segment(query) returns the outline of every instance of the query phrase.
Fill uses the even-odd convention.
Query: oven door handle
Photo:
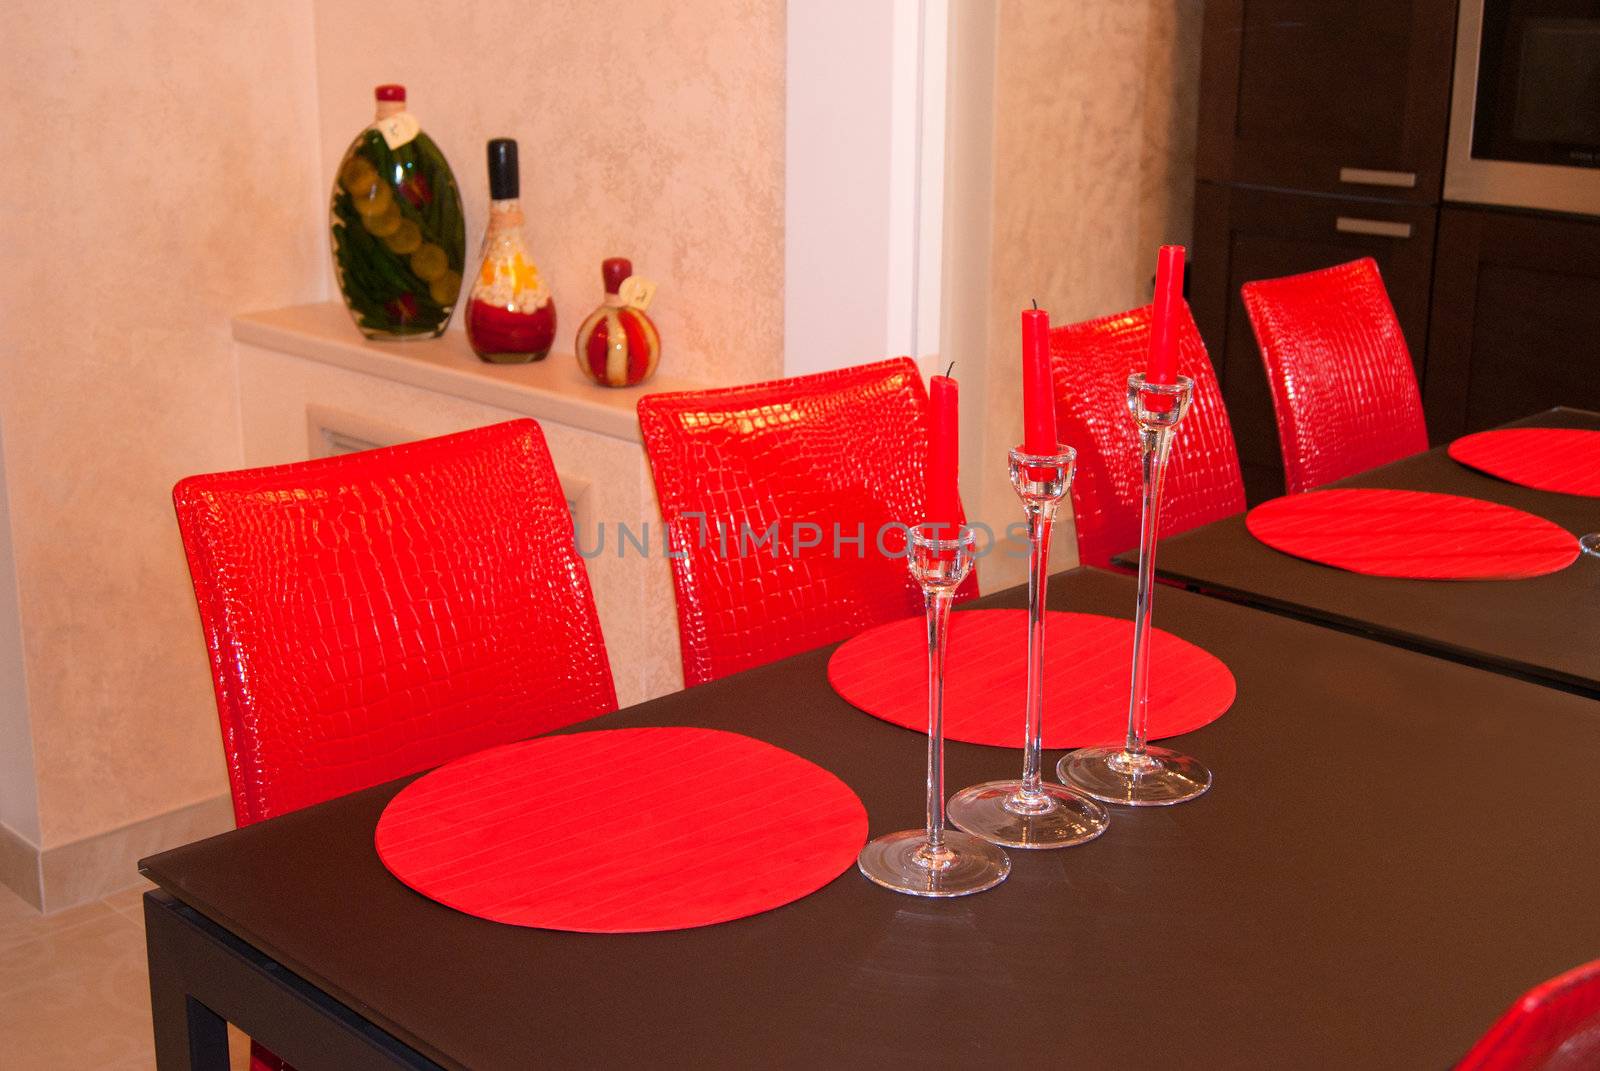
[[[1338,233],[1405,239],[1412,237],[1413,227],[1409,223],[1353,217],[1339,216],[1335,222],[1335,229]]]

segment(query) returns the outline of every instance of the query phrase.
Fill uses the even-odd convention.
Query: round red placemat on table
[[[1600,497],[1600,431],[1572,429],[1518,428],[1481,432],[1455,440],[1448,448],[1448,455],[1458,462],[1503,480],[1536,489],[1574,495]]]
[[[1049,612],[1046,617],[1045,702],[1042,720],[1043,747],[1058,749],[1123,742],[1127,728],[1133,631],[1131,621],[1084,613]],[[974,610],[952,613],[946,668],[945,729],[947,739],[985,745],[1021,748],[1025,731],[1026,610]],[[829,660],[829,681],[849,703],[880,719],[921,732],[927,731],[926,626],[922,617],[877,626],[842,644]],[[1232,705],[1236,689],[1231,671],[1212,654],[1165,631],[1152,629],[1149,737],[1156,739],[1191,731],[1214,721]]]
[[[441,767],[407,786],[388,804],[378,824],[374,842],[382,862],[398,879],[421,894],[465,913],[507,924],[580,932],[615,933],[681,929],[742,918],[798,900],[834,880],[852,864],[866,839],[867,814],[857,795],[833,774],[781,748],[738,734],[701,728],[664,727],[596,731],[540,738],[487,750]]]
[[[1258,540],[1284,553],[1355,572],[1386,577],[1426,579],[1516,579],[1552,573],[1572,564],[1580,551],[1574,536],[1548,520],[1504,505],[1454,495],[1388,489],[1332,489],[1271,500],[1248,512],[1247,528]]]

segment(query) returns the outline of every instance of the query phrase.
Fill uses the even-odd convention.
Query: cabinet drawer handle
[[[1418,176],[1413,172],[1391,171],[1344,167],[1340,169],[1339,178],[1341,183],[1406,188],[1415,188]]]
[[[1342,233],[1406,239],[1411,237],[1413,232],[1412,225],[1406,223],[1341,216],[1336,218],[1335,230]]]

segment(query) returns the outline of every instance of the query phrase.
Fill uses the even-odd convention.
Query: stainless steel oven
[[[1446,200],[1543,209],[1600,216],[1600,0],[1460,0],[1453,95],[1444,192]]]

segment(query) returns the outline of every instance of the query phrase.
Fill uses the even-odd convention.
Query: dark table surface
[[[818,893],[773,912],[697,931],[594,937],[506,927],[457,913],[414,894],[385,872],[373,851],[373,827],[402,780],[152,857],[142,867],[164,889],[418,1050],[449,1067],[610,1066],[963,1066],[1030,1058],[1047,1067],[1442,1068],[1458,1058],[1514,997],[1534,983],[1600,954],[1600,777],[1600,702],[1176,589],[1160,590],[1157,622],[1219,655],[1238,677],[1238,700],[1228,715],[1180,741],[1216,772],[1211,793],[1179,808],[1115,811],[1109,833],[1085,847],[1013,854],[1012,877],[992,892],[941,903],[896,895],[871,885],[852,868]],[[741,731],[788,748],[838,773],[866,801],[873,835],[922,824],[924,737],[856,712],[828,688],[826,648],[600,718],[588,727],[687,723]],[[1052,606],[1129,616],[1134,588],[1128,578],[1081,569],[1053,580]],[[1017,773],[1020,751],[950,744],[949,788]],[[1011,589],[978,605],[1019,606],[1024,595]]]
[[[1270,548],[1249,534],[1242,514],[1161,541],[1156,561],[1158,575],[1208,593],[1589,695],[1600,695],[1600,584],[1600,559],[1583,556],[1563,571],[1536,578],[1498,581],[1408,580],[1367,576],[1296,558]],[[1504,504],[1550,520],[1576,535],[1600,531],[1600,499],[1534,490],[1494,478],[1453,461],[1443,446],[1329,486],[1406,489],[1450,493]],[[1556,408],[1506,426],[1600,429],[1600,413]],[[1138,557],[1132,552],[1118,557],[1117,563],[1132,568]]]

